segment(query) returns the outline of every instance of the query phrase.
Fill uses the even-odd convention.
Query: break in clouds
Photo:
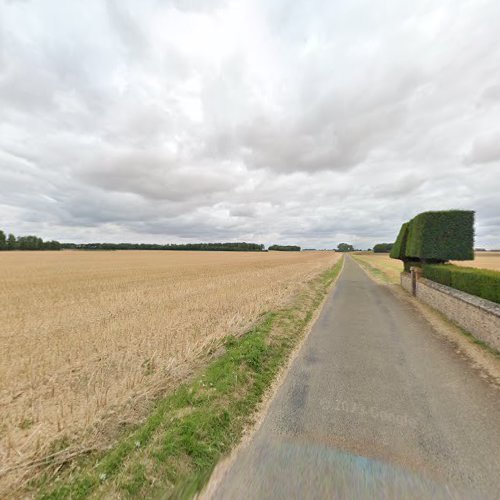
[[[77,242],[102,241],[158,242],[240,240],[332,248],[342,240],[364,247],[394,239],[401,223],[422,210],[461,208],[477,210],[476,246],[500,247],[500,3],[495,0],[375,3],[370,1],[269,0],[213,1],[198,0],[142,1],[0,1],[0,227],[11,232]]]

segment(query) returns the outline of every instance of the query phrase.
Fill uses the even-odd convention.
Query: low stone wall
[[[463,292],[437,283],[424,278],[419,278],[416,284],[416,297],[423,302],[438,310],[451,320],[478,339],[483,341],[492,347],[500,351],[500,305],[495,303]],[[411,275],[407,273],[401,273],[401,286],[410,293],[412,293]]]

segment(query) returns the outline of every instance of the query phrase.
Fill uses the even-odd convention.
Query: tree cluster
[[[381,243],[374,245],[373,250],[374,253],[388,253],[392,250],[393,244],[394,243]]]
[[[176,250],[199,251],[254,251],[259,252],[264,250],[264,245],[255,243],[237,242],[231,242],[227,243],[197,243],[175,244],[165,244],[125,243],[87,243],[83,244],[67,243],[62,243],[62,248],[67,249],[92,250]]]
[[[60,250],[62,246],[60,242],[54,240],[50,241],[45,241],[41,238],[31,235],[17,237],[13,234],[6,235],[4,231],[0,230],[0,251],[17,250]]]
[[[336,251],[339,252],[348,252],[355,251],[354,246],[350,244],[344,243],[338,243]]]
[[[292,245],[279,245],[275,244],[270,246],[269,246],[268,250],[273,251],[300,251],[301,247],[300,246]]]

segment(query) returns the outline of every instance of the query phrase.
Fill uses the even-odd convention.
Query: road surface
[[[500,498],[500,391],[486,380],[455,349],[451,343],[432,330],[428,323],[406,302],[400,299],[385,286],[372,281],[353,259],[347,257],[342,274],[271,404],[262,424],[247,445],[243,447],[216,486],[212,497],[238,499],[341,498]]]

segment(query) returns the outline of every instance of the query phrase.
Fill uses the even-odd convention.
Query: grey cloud
[[[500,159],[498,121],[500,117],[498,3],[444,2],[439,6],[403,1],[384,11],[366,0],[351,2],[238,0],[228,1],[60,2],[59,1],[0,3],[0,226],[15,232],[37,232],[44,237],[78,241],[106,240],[157,241],[249,239],[266,243],[283,242],[332,247],[342,238],[364,246],[393,239],[402,221],[425,209],[470,208],[477,210],[477,242],[482,246],[500,246]]]
[[[119,191],[138,194],[146,198],[176,201],[186,201],[193,197],[205,198],[215,193],[225,192],[237,186],[237,179],[233,176],[229,176],[217,166],[208,165],[191,166],[187,165],[179,168],[175,156],[166,154],[153,154],[147,151],[130,151],[128,152],[109,152],[105,158],[101,156],[86,164],[79,174],[80,178],[94,186],[110,191]]]
[[[472,145],[470,152],[466,155],[465,160],[466,163],[485,163],[500,162],[500,130],[487,133],[475,139]]]
[[[500,103],[500,82],[489,86],[484,89],[480,96],[479,100],[481,104],[488,105],[495,105]]]

